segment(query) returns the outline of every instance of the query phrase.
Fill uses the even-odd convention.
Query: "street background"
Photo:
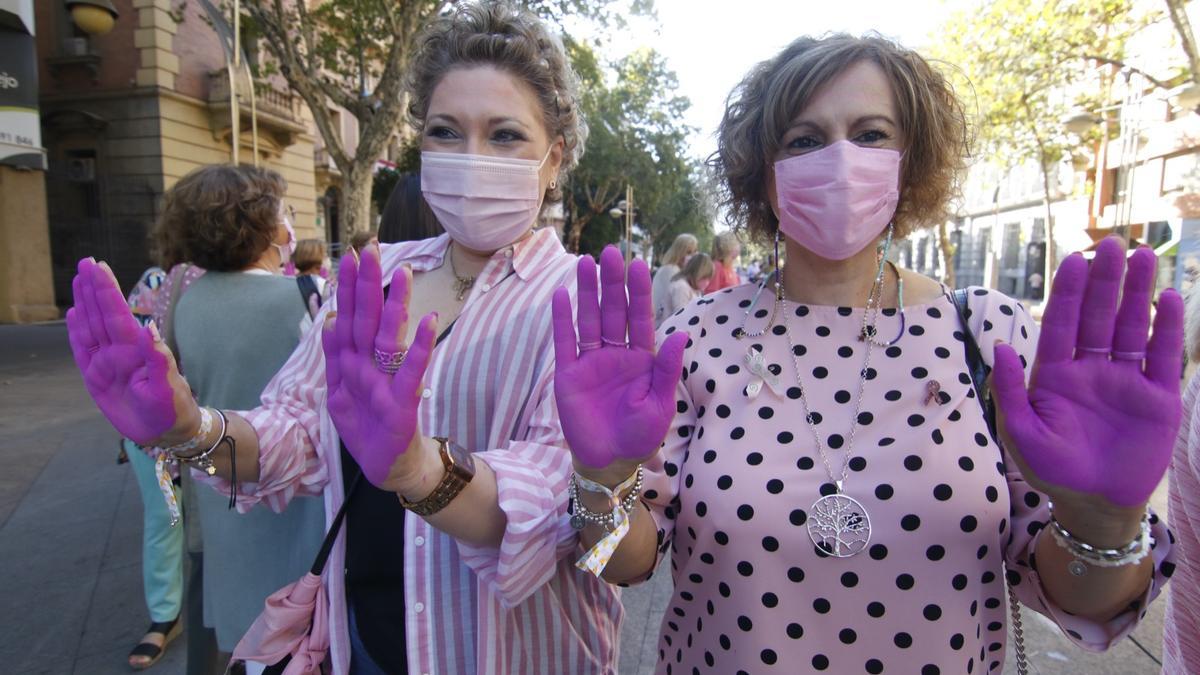
[[[86,395],[68,348],[65,326],[61,323],[0,327],[0,593],[5,611],[0,622],[0,671],[13,675],[123,675],[130,672],[125,656],[149,624],[141,589],[141,501],[130,466],[116,464],[117,436]],[[1105,654],[1089,654],[1070,645],[1042,616],[1026,611],[1024,620],[1031,673],[1053,674],[1126,675],[1158,673],[1158,668],[1127,639]],[[653,674],[659,621],[671,592],[669,564],[665,564],[650,584],[623,591],[628,614],[622,637],[621,675]],[[1156,656],[1160,653],[1164,601],[1160,597],[1135,635]],[[156,675],[184,675],[184,641],[180,637],[150,672]],[[1160,514],[1166,512],[1165,484],[1151,501]],[[1015,672],[1010,657],[1005,673]]]

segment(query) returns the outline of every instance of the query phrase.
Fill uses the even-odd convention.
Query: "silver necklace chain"
[[[803,381],[799,357],[796,352],[796,346],[790,330],[789,312],[785,311],[784,316],[785,333],[792,358],[798,387],[800,391],[800,398],[805,410],[805,420],[813,435],[819,455],[823,463],[829,478],[835,485],[839,493],[843,492],[843,487],[848,471],[849,461],[852,456],[855,436],[862,407],[866,383],[868,378],[874,341],[866,339],[865,356],[860,376],[857,398],[854,412],[846,442],[846,452],[842,462],[840,477],[836,478],[828,459],[824,442],[813,417],[812,408],[807,399],[807,389]],[[868,299],[868,311],[873,300]]]

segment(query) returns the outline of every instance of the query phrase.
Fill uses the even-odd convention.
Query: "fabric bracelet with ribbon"
[[[155,448],[154,452],[156,456],[155,470],[158,486],[165,500],[170,516],[170,523],[173,528],[181,521],[181,513],[170,472],[166,465],[167,459],[167,452],[160,448]]]
[[[640,476],[640,472],[636,472],[613,489],[582,477],[576,474],[575,479],[580,488],[592,492],[604,494],[614,505],[612,511],[614,529],[601,539],[582,557],[576,563],[576,568],[590,572],[599,578],[618,546],[630,530],[630,515],[623,505],[620,494],[634,486]]]

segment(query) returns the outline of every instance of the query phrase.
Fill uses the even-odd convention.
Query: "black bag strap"
[[[998,445],[995,407],[986,387],[986,381],[990,371],[982,356],[980,348],[969,323],[969,309],[967,289],[955,289],[949,295],[958,315],[965,348],[966,361],[976,398],[982,410],[991,437]]]

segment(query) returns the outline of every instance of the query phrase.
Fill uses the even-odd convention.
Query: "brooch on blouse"
[[[750,399],[756,398],[765,384],[777,395],[781,395],[781,384],[778,376],[770,371],[761,351],[750,346],[747,351],[745,358],[747,369],[753,377],[745,390],[745,395]]]

